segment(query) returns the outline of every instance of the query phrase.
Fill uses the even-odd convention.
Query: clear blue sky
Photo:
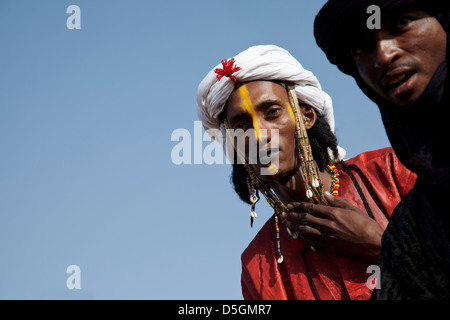
[[[0,0],[0,299],[241,299],[240,276],[240,255],[271,214],[270,207],[263,201],[257,204],[258,217],[252,230],[249,225],[250,208],[235,195],[229,182],[230,165],[174,165],[171,160],[171,150],[177,143],[170,140],[174,129],[184,128],[193,133],[196,116],[196,89],[203,77],[224,58],[229,58],[252,45],[273,44],[286,48],[308,69],[314,72],[334,101],[337,135],[349,158],[367,150],[389,146],[377,107],[361,93],[353,79],[339,72],[316,45],[313,35],[313,20],[325,0],[170,1]],[[66,8],[73,3],[81,8],[81,30],[68,30]],[[68,290],[66,267],[74,264],[81,268],[81,290]]]

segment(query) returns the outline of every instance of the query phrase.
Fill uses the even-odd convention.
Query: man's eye
[[[282,109],[278,107],[275,107],[271,108],[267,111],[266,116],[267,117],[274,116],[280,112],[281,110]]]
[[[412,17],[406,16],[402,16],[395,22],[395,26],[393,26],[397,29],[399,29],[407,27],[414,19]]]
[[[364,37],[359,41],[356,44],[352,49],[351,47],[351,54],[353,57],[357,57],[362,54],[366,51],[370,49],[372,45],[372,41],[369,35],[364,35]]]
[[[234,127],[235,131],[237,129],[241,129],[245,131],[246,130],[248,129],[248,124],[243,122],[239,122],[241,123],[237,123]]]

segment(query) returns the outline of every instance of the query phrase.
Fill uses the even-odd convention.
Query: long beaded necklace
[[[334,164],[330,164],[328,165],[327,166],[328,170],[331,175],[332,179],[332,181],[330,189],[330,193],[334,196],[339,197],[340,195],[340,182],[339,178],[340,174],[339,174],[338,170]]]

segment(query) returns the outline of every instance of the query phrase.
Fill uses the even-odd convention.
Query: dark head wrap
[[[398,157],[405,166],[436,186],[450,179],[450,166],[448,130],[450,129],[450,89],[447,73],[447,61],[449,61],[449,48],[447,44],[447,59],[439,67],[427,87],[419,98],[406,108],[394,104],[380,97],[366,85],[360,76],[351,54],[351,48],[356,45],[356,41],[367,29],[366,22],[370,15],[366,11],[370,5],[376,5],[380,7],[382,20],[399,14],[406,11],[416,9],[428,12],[438,20],[449,36],[450,14],[449,1],[423,0],[329,0],[320,11],[316,17],[314,25],[314,32],[317,44],[325,53],[330,62],[336,65],[341,71],[354,77],[358,85],[368,97],[378,105],[388,137]],[[423,118],[427,113],[427,119]]]

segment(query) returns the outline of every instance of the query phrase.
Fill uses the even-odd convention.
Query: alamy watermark
[[[369,30],[377,29],[381,29],[381,11],[378,5],[371,5],[369,7],[368,5],[366,12],[367,14],[371,14],[367,20],[366,25]]]
[[[72,14],[67,18],[66,23],[66,27],[70,30],[77,29],[81,29],[81,10],[79,6],[75,5],[71,5],[67,7],[66,12],[68,14]]]
[[[279,129],[273,129],[270,130],[264,129],[255,130],[251,128],[247,130],[237,129],[227,129],[225,133],[218,129],[208,129],[203,133],[201,121],[194,121],[193,134],[188,130],[184,128],[175,129],[171,135],[171,141],[175,141],[179,142],[171,149],[171,162],[177,165],[186,164],[231,164],[235,163],[242,164],[246,161],[252,165],[258,164],[261,166],[260,175],[273,175],[278,171],[279,163]],[[238,157],[235,157],[235,147],[237,150]],[[204,147],[203,142],[211,142]],[[212,141],[212,137],[217,141]]]
[[[372,289],[370,290],[376,289],[380,289],[381,287],[381,274],[380,267],[376,265],[371,265],[367,267],[366,272],[367,274],[371,273],[373,274],[367,278],[366,284],[367,288]]]
[[[79,266],[77,265],[69,265],[66,270],[66,273],[71,275],[67,278],[66,283],[66,285],[69,290],[77,289],[81,289],[81,270]]]

